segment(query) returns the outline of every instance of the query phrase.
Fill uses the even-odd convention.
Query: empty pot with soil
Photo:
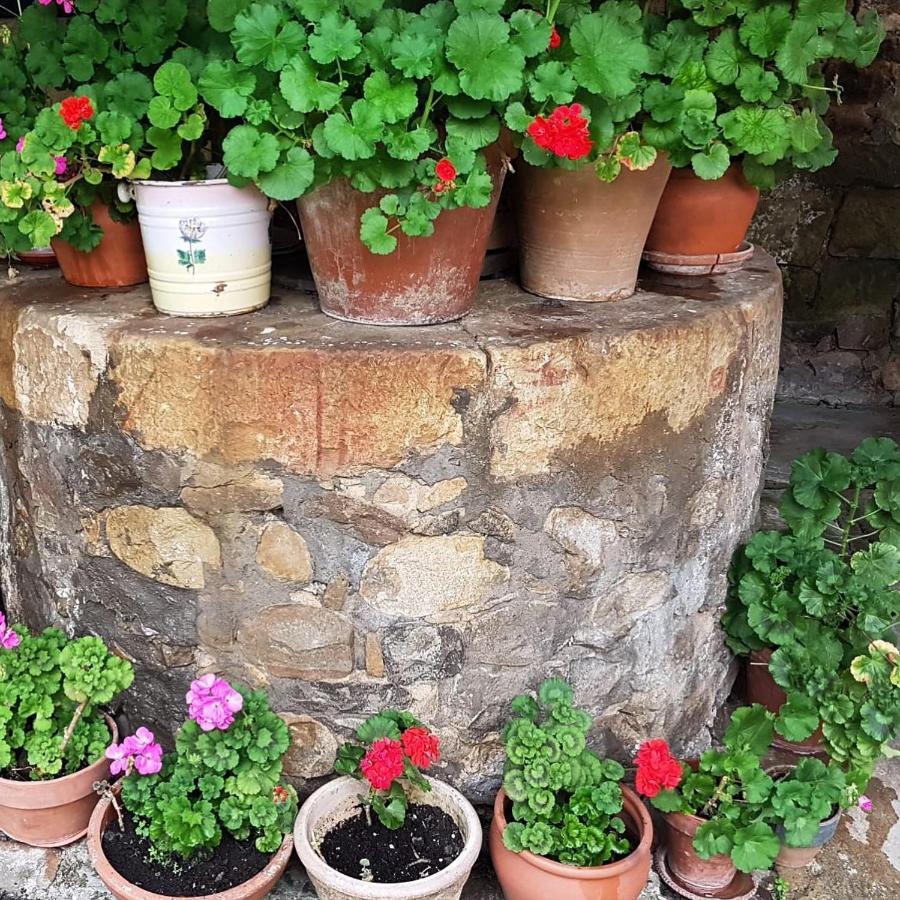
[[[369,793],[365,784],[350,777],[339,778],[318,789],[302,806],[293,832],[296,850],[320,898],[334,900],[458,900],[482,847],[482,829],[474,808],[458,791],[437,779],[427,778],[430,791],[409,787],[409,804],[403,826],[396,830],[388,829],[363,801]]]

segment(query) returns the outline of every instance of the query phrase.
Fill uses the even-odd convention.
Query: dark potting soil
[[[246,882],[265,868],[271,857],[258,851],[254,845],[254,839],[239,842],[225,832],[220,846],[210,853],[197,855],[188,860],[175,859],[164,863],[153,861],[150,856],[151,846],[149,840],[137,834],[130,818],[126,812],[124,833],[115,820],[107,828],[102,837],[103,850],[112,867],[131,883],[150,892],[178,897],[201,897],[228,890]]]
[[[380,883],[393,883],[416,881],[445,869],[461,854],[465,842],[453,818],[437,807],[425,804],[411,804],[403,827],[395,831],[387,829],[373,813],[369,822],[363,809],[327,833],[320,847],[321,855],[329,866],[348,877]]]

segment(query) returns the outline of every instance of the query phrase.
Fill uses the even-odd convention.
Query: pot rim
[[[367,900],[394,900],[398,897],[410,898],[429,897],[468,876],[482,849],[482,830],[480,820],[474,808],[459,791],[441,780],[424,775],[432,785],[438,785],[440,790],[463,814],[468,833],[461,853],[445,868],[423,879],[394,883],[374,883],[352,878],[330,867],[313,848],[307,836],[314,801],[341,785],[348,784],[356,787],[359,783],[347,775],[332,780],[316,790],[302,805],[294,826],[294,843],[301,862],[309,874],[328,884],[330,888]]]
[[[573,880],[595,880],[614,877],[620,875],[634,867],[639,853],[645,851],[649,852],[653,839],[653,826],[649,812],[636,793],[625,785],[620,785],[623,795],[624,809],[628,812],[635,824],[644,828],[639,843],[628,856],[616,862],[597,867],[579,867],[557,862],[525,851],[516,854],[530,864],[551,874]],[[495,799],[494,806],[495,821],[499,827],[501,836],[507,825],[504,809],[506,793],[501,786]]]
[[[231,185],[227,178],[216,178],[214,179],[203,179],[172,181],[165,181],[149,179],[128,179],[127,181],[134,185],[161,187],[209,186],[224,185]]]
[[[20,788],[67,785],[71,783],[76,779],[83,776],[85,772],[108,761],[104,754],[97,760],[66,776],[36,781],[20,781],[0,777],[0,786],[13,786]],[[118,739],[118,729],[114,720],[109,714],[102,712],[111,733],[112,743],[116,743]]]
[[[100,863],[104,865],[118,882],[115,886],[115,890],[132,900],[174,900],[168,895],[162,895],[148,891],[131,883],[113,867],[103,851],[102,836],[107,826],[105,818],[111,807],[111,801],[103,796],[94,810],[89,823],[86,839],[89,856],[96,872],[100,875]],[[292,833],[287,833],[280,848],[261,871],[246,881],[226,891],[192,897],[186,897],[182,900],[244,900],[255,892],[261,889],[271,880],[273,867],[279,872],[275,883],[280,880],[289,861],[292,850]],[[115,785],[114,789],[117,794],[121,792],[121,781]]]

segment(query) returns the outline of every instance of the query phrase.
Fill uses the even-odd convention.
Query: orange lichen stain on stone
[[[150,339],[125,339],[112,354],[111,379],[118,388],[125,430],[134,434],[143,447],[188,452],[201,458],[216,454],[229,463],[269,458],[300,474],[325,477],[361,466],[392,467],[413,451],[428,453],[445,443],[460,444],[463,437],[462,420],[452,403],[457,392],[474,390],[485,379],[484,355],[464,348],[431,349],[264,349],[257,346],[227,351],[200,345],[196,341],[154,337]]]

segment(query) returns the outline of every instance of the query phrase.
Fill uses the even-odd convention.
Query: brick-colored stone
[[[271,522],[264,527],[257,547],[256,558],[259,565],[270,577],[283,582],[305,582],[310,580],[313,572],[311,559],[306,542],[302,536],[287,524],[282,522]]]
[[[136,571],[160,582],[182,588],[199,589],[205,586],[205,567],[218,568],[221,564],[221,553],[218,539],[210,527],[179,508],[153,508],[145,506],[122,506],[109,511],[105,518],[106,535],[111,550],[116,557]]]

